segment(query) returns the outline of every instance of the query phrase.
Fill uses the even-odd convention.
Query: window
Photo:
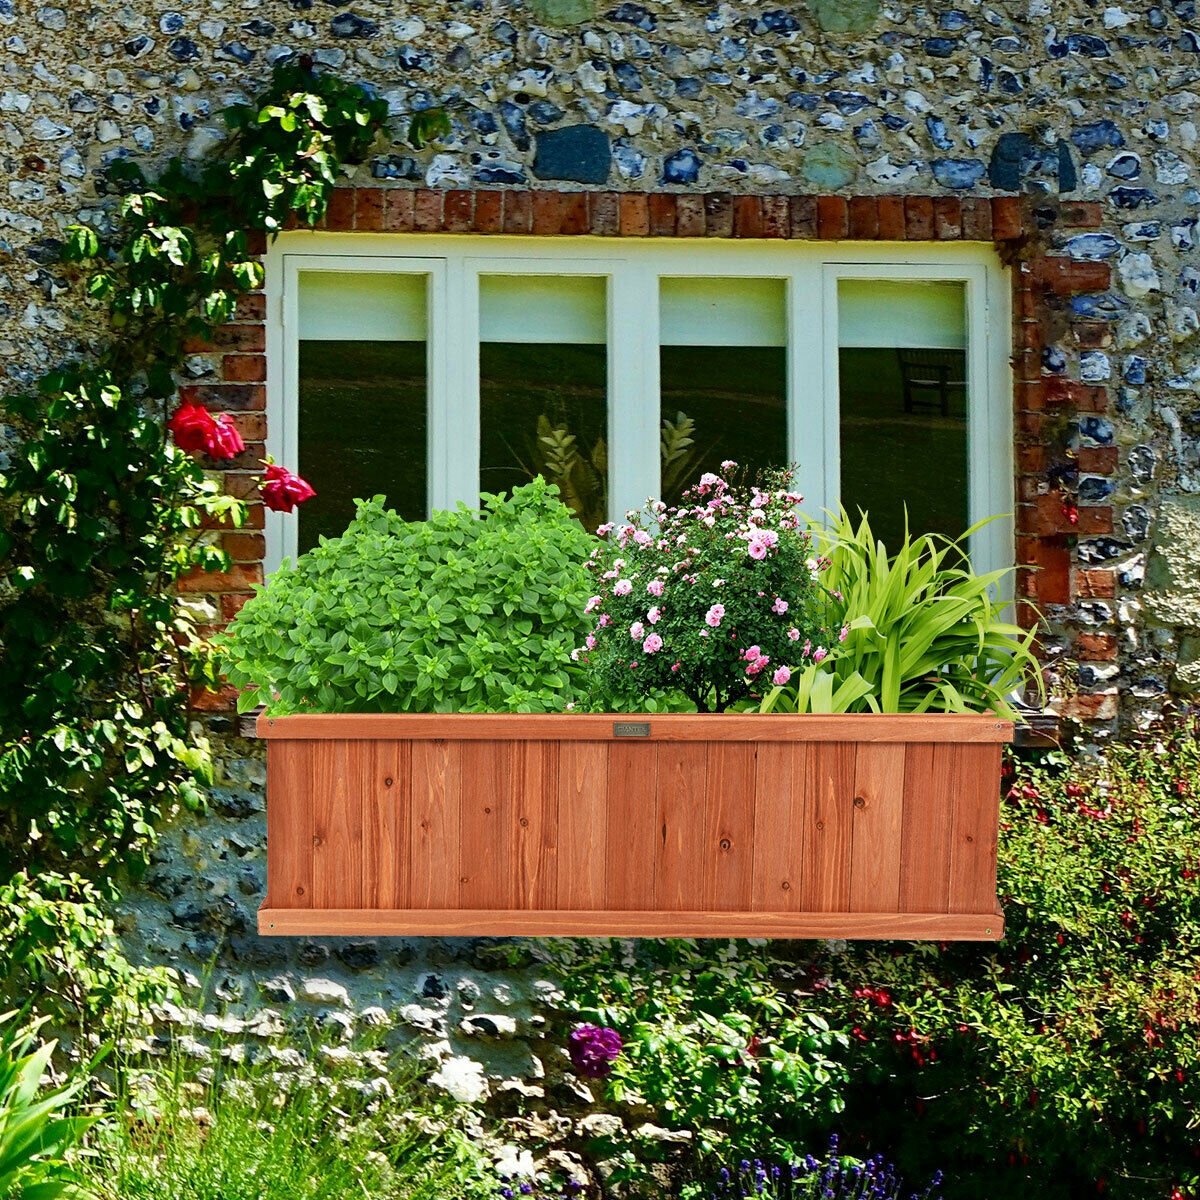
[[[319,496],[292,515],[268,514],[268,568],[345,527],[357,498],[382,493],[398,511],[411,518],[546,474],[586,525],[593,528],[656,495],[673,497],[700,473],[730,458],[754,468],[794,462],[811,516],[833,507],[867,508],[880,535],[894,541],[904,526],[954,535],[984,517],[1013,511],[1008,281],[996,255],[986,247],[513,238],[457,236],[286,233],[268,257],[268,451],[309,477]],[[972,536],[972,555],[980,569],[1012,563],[1012,524],[1001,519]]]

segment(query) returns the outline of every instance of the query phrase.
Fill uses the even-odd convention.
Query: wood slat
[[[900,888],[900,908],[907,913],[947,912],[949,908],[949,840],[951,835],[953,806],[959,771],[957,746],[911,745],[906,753],[905,776],[905,805]]]
[[[647,910],[655,907],[657,751],[655,746],[622,742],[608,746],[609,762],[608,824],[605,858],[607,879],[605,909],[626,910]]]
[[[557,907],[564,909],[602,909],[605,905],[606,881],[606,851],[608,832],[608,745],[595,742],[563,742],[558,744],[559,759]]]
[[[461,769],[458,747],[443,741],[414,741],[411,745],[411,797],[410,842],[412,852],[409,868],[410,904],[416,909],[451,909],[458,903]]]
[[[801,849],[801,906],[805,911],[826,912],[846,911],[849,906],[852,826],[853,816],[855,745],[851,743],[829,743],[810,747],[807,778],[807,810]]]
[[[800,879],[800,854],[807,815],[807,780],[811,747],[807,744],[765,743],[757,748],[755,768],[755,805],[753,849],[752,909],[766,911],[800,912],[802,906]]]
[[[849,909],[853,911],[881,912],[899,910],[906,746],[885,744],[861,744],[856,749]]]
[[[365,908],[384,909],[407,908],[410,904],[409,865],[411,858],[411,770],[412,742],[379,741],[371,743],[367,757],[370,764],[363,799],[363,904]]]
[[[708,746],[708,760],[703,855],[699,863],[702,888],[699,898],[704,907],[714,910],[746,911],[753,907],[753,889],[756,765],[756,752],[764,748],[753,744],[720,743]]]
[[[1001,747],[969,746],[956,748],[960,764],[954,806],[949,875],[949,908],[955,911],[988,913],[994,910],[996,903],[995,887],[999,814]]]
[[[695,908],[701,881],[701,866],[705,853],[705,805],[707,785],[707,747],[702,743],[681,743],[663,744],[658,750],[655,899],[657,908],[669,911]]]
[[[268,748],[267,813],[268,903],[274,908],[309,908],[312,903],[312,850],[313,830],[311,745],[299,743],[273,743]]]
[[[606,714],[310,714],[258,718],[258,736],[266,738],[357,740],[378,738],[392,740],[444,738],[458,741],[537,740],[616,740],[614,726],[648,725],[646,737],[628,740],[663,741],[957,742],[1010,742],[1013,723],[985,714],[864,714],[842,715],[727,714],[645,716]]]
[[[452,751],[461,759],[460,822],[458,853],[458,907],[474,909],[510,909],[516,905],[515,833],[516,816],[514,772],[519,768],[512,743],[479,742],[454,745]]]
[[[355,742],[330,741],[314,745],[312,771],[313,815],[313,908],[363,908],[363,798],[369,786],[368,769],[370,760]]]
[[[536,913],[519,910],[465,909],[396,911],[263,909],[259,910],[259,933],[268,936],[348,936],[721,937],[892,939],[944,941],[997,941],[1003,936],[1004,920],[999,914],[794,913],[790,912],[688,912],[568,910]]]
[[[558,767],[560,744],[553,742],[529,742],[512,746],[515,814],[516,907],[524,909],[552,909],[557,903],[558,845],[559,816]]]

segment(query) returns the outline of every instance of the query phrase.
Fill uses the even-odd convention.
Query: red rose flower
[[[216,422],[210,412],[202,405],[184,402],[176,411],[169,423],[168,427],[174,438],[175,444],[181,449],[189,452],[207,449],[216,427]]]
[[[269,464],[266,469],[263,482],[260,486],[265,505],[273,511],[289,513],[298,505],[315,496],[315,491],[304,479],[285,468],[275,464]]]
[[[213,426],[204,446],[205,453],[214,459],[225,460],[234,458],[245,450],[245,444],[233,421],[229,416],[222,414],[213,419]]]

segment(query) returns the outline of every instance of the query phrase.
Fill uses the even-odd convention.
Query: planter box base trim
[[[953,913],[908,914],[888,913],[720,912],[465,910],[284,909],[263,907],[258,911],[258,931],[265,936],[385,936],[672,937],[754,937],[788,939],[896,939],[932,941],[1000,941],[1004,934],[1003,914]]]

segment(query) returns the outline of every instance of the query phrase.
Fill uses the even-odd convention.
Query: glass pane
[[[540,474],[560,488],[563,500],[590,530],[607,520],[607,351],[606,282],[603,278],[568,276],[483,276],[480,280],[480,488],[487,493],[507,492]]]
[[[968,528],[967,385],[965,294],[962,284],[855,280],[839,284],[841,501],[853,517],[861,508],[869,513],[874,532],[891,547],[903,536],[905,507],[913,533],[935,532],[956,538]]]
[[[424,519],[427,505],[427,362],[425,334],[426,276],[411,274],[305,272],[300,275],[299,315],[298,470],[315,488],[317,496],[298,508],[298,549],[301,553],[317,544],[319,536],[340,536],[354,515],[354,501],[383,493],[389,506],[408,519]]]
[[[787,417],[786,289],[782,279],[665,278],[660,281],[660,403],[663,499],[672,504],[703,471],[719,472],[722,460],[732,459],[753,472],[787,464]]]

